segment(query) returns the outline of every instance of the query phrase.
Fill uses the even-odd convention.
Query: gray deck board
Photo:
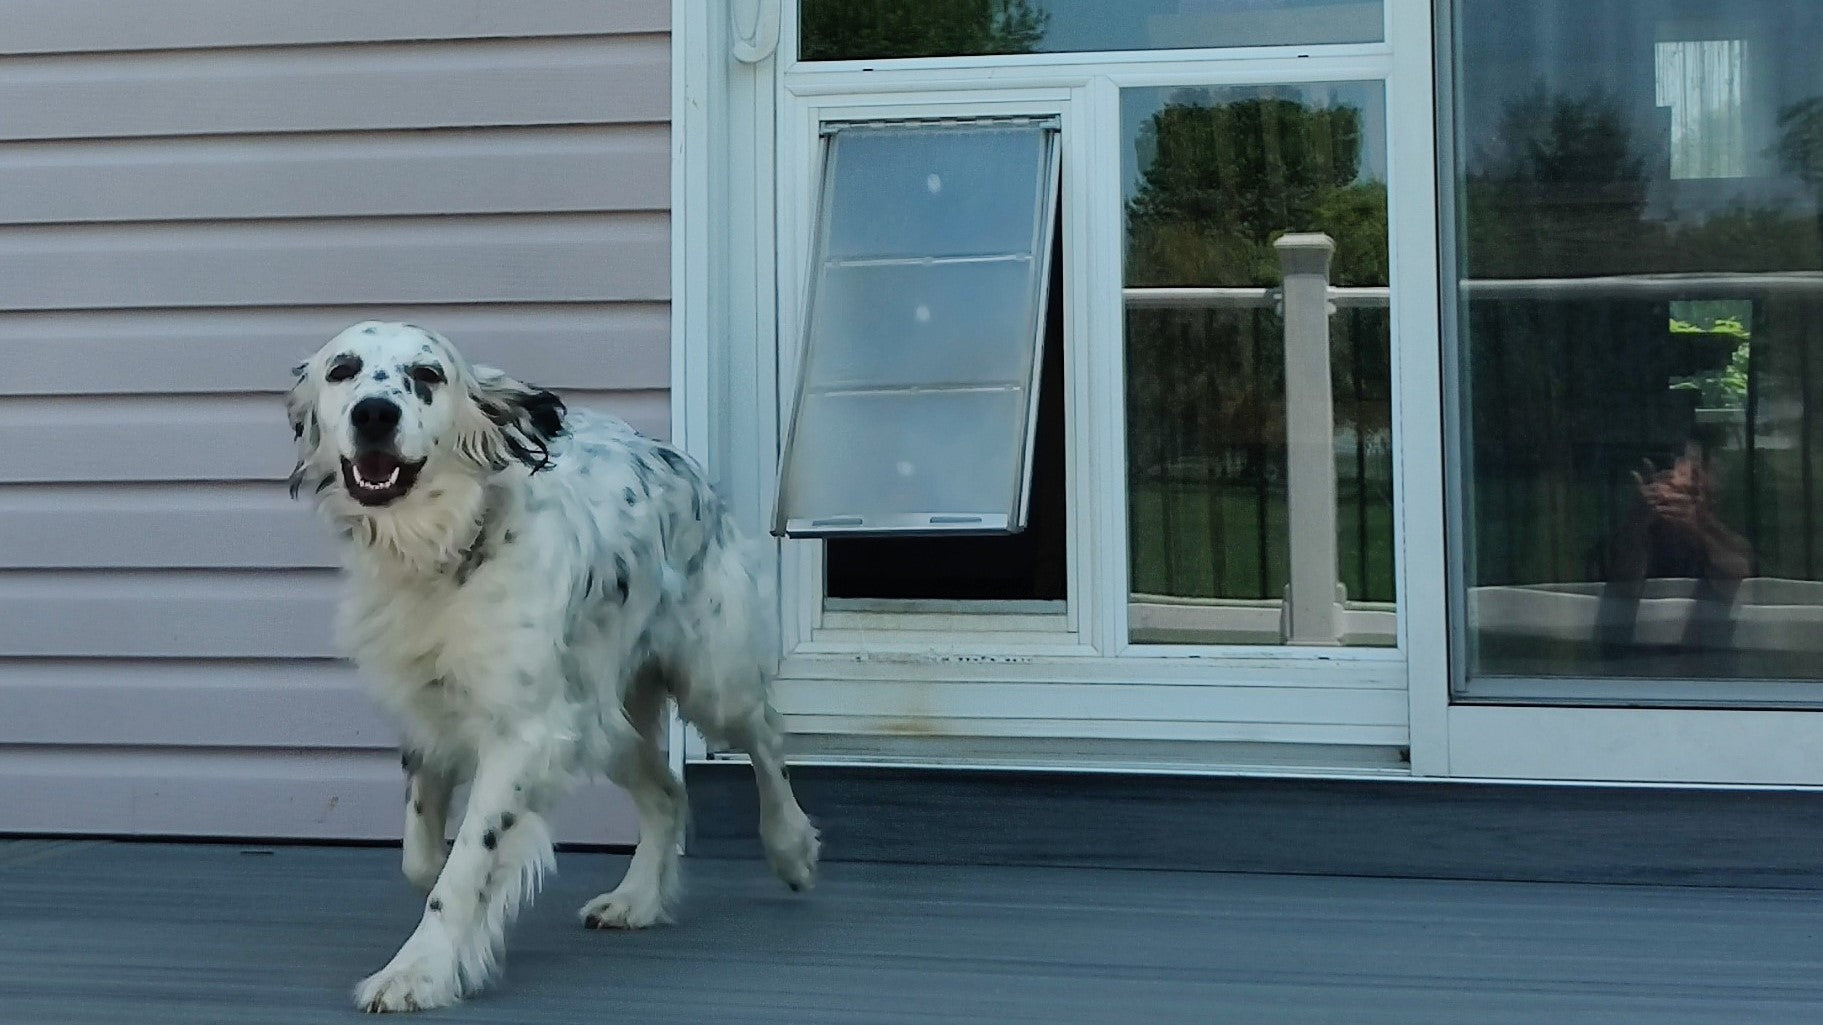
[[[1119,871],[1093,869],[831,864],[814,893],[790,895],[754,861],[691,860],[691,892],[678,924],[638,934],[587,933],[574,923],[573,909],[617,878],[623,857],[567,852],[539,903],[513,931],[504,983],[459,1009],[418,1016],[425,1021],[532,1023],[1093,1023],[1186,1022],[1501,1025],[1505,1023],[1823,1023],[1823,892],[1805,891]],[[348,991],[358,977],[381,964],[414,923],[420,903],[396,873],[396,850],[214,845],[0,842],[0,1022],[42,1025],[354,1022]]]

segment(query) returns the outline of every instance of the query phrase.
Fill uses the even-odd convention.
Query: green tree
[[[822,60],[1023,53],[1035,51],[1048,26],[1049,14],[1029,0],[803,0],[801,7],[801,50],[805,59]]]

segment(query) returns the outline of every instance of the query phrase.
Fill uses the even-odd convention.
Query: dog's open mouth
[[[349,495],[362,504],[372,506],[384,505],[406,494],[411,488],[423,464],[407,462],[390,453],[375,451],[358,454],[351,459],[346,457],[341,460],[343,483]]]

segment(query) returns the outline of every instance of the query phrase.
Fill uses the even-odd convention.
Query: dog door
[[[1056,118],[831,124],[825,128],[825,154],[798,387],[781,469],[774,533],[784,536],[1006,534],[1026,526],[1059,160]]]

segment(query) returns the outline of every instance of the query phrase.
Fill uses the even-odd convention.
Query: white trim
[[[1393,373],[1394,527],[1400,643],[1408,665],[1411,769],[1418,776],[1451,775],[1452,736],[1447,718],[1450,696],[1442,382],[1434,61],[1431,4],[1390,1],[1388,39],[1401,53],[1387,80],[1389,262],[1394,299],[1391,310]]]
[[[1495,778],[1769,786],[1812,785],[1823,779],[1823,714],[1800,712],[1603,708],[1501,707],[1458,705],[1448,709],[1452,775]]]
[[[1121,656],[1127,658],[1168,659],[1179,658],[1198,659],[1207,663],[1228,660],[1258,660],[1321,663],[1405,663],[1406,655],[1396,648],[1383,646],[1323,647],[1304,647],[1279,644],[1167,644],[1140,642],[1130,642],[1122,646]]]
[[[1314,57],[1255,55],[1233,60],[1212,56],[1154,62],[1141,66],[1122,66],[1114,60],[1081,61],[1050,66],[1024,62],[990,68],[944,68],[917,61],[899,62],[890,67],[849,70],[798,65],[782,77],[787,94],[803,99],[838,95],[856,99],[870,95],[887,104],[904,102],[905,95],[929,92],[967,93],[978,98],[990,91],[996,95],[1018,89],[1033,90],[1082,88],[1097,80],[1111,82],[1120,88],[1187,85],[1245,86],[1385,80],[1395,67],[1390,52]]]
[[[1403,655],[1394,649],[1130,645],[1128,639],[1124,394],[1106,383],[1124,375],[1120,121],[1120,87],[1384,80],[1392,63],[1383,48],[1316,59],[1250,52],[1240,67],[1158,58],[1128,69],[1102,59],[961,69],[911,65],[886,72],[794,71],[781,75],[777,161],[779,324],[794,324],[801,315],[820,121],[856,118],[1054,114],[1064,119],[1064,205],[1066,437],[1070,497],[1068,629],[1007,619],[971,630],[923,629],[935,621],[922,613],[846,613],[826,624],[821,596],[821,544],[788,542],[782,555],[782,692],[793,696],[786,713],[794,728],[844,723],[865,730],[836,695],[844,682],[865,678],[908,711],[930,684],[943,684],[953,717],[926,716],[933,729],[1007,731],[982,703],[1010,679],[1035,671],[1061,689],[1072,680],[1092,681],[1105,714],[1116,718],[1125,694],[1160,683],[1180,690],[1185,719],[1100,726],[1122,736],[1173,736],[1186,730],[1232,740],[1259,739],[1259,725],[1208,719],[1209,702],[1272,690],[1281,705],[1270,731],[1276,740],[1335,743],[1317,695],[1324,691],[1405,689]],[[1394,717],[1378,717],[1349,742],[1383,749],[1405,744],[1403,693]],[[800,354],[791,343],[782,347],[771,396],[782,404]],[[1087,719],[1071,729],[1093,732]]]
[[[713,403],[709,395],[716,378],[710,367],[712,335],[707,326],[713,313],[708,292],[710,247],[705,244],[714,206],[708,173],[710,110],[715,95],[722,92],[711,69],[712,37],[706,5],[693,0],[672,0],[671,163],[671,354],[670,429],[673,442],[710,466]],[[673,770],[681,774],[686,759],[705,753],[700,735],[688,727],[673,708],[667,730],[668,756]]]
[[[692,39],[687,0],[677,0],[678,65],[721,88],[721,99],[690,99],[687,84],[677,90],[680,181],[689,169],[708,179],[709,199],[676,211],[679,244],[709,246],[710,254],[691,263],[678,256],[678,434],[740,502],[745,525],[762,525],[775,488],[781,384],[795,379],[795,334],[778,345],[777,330],[800,317],[819,118],[926,116],[935,113],[1061,115],[1064,131],[1065,370],[1069,596],[1063,617],[990,617],[966,630],[925,609],[823,615],[820,543],[795,541],[779,548],[781,700],[792,726],[895,732],[923,712],[923,725],[960,736],[1070,735],[1313,745],[1375,752],[1360,767],[1380,779],[1407,739],[1405,657],[1398,649],[1133,645],[1128,642],[1124,389],[1105,385],[1124,374],[1120,120],[1121,87],[1387,81],[1394,70],[1390,43],[1358,47],[1273,48],[795,66],[796,4],[784,4],[778,53],[753,67],[732,65],[721,50]],[[1008,719],[1007,691],[1040,682],[1069,709],[1047,700]],[[1335,722],[1335,701],[1367,701],[1375,711],[1353,725]],[[861,695],[904,717],[853,714]],[[1396,145],[1400,116],[1388,91],[1388,148]]]
[[[1211,686],[1211,660],[1191,659],[1154,660],[1143,665],[1143,675],[1119,660],[1044,650],[983,655],[979,646],[935,638],[926,648],[910,650],[882,650],[879,645],[793,654],[782,666],[781,679],[829,679],[995,686],[1013,683],[1085,684],[1115,688],[1195,688],[1219,691],[1226,687],[1258,687],[1290,691],[1373,690],[1404,693],[1404,668],[1394,660],[1364,661],[1351,665],[1346,675],[1333,672],[1329,666],[1309,660],[1257,658],[1221,658],[1219,686]],[[1042,706],[1031,709],[1032,716],[1043,716],[1052,710]],[[983,675],[982,666],[991,666],[991,673]]]
[[[1065,618],[1016,617],[965,629],[918,610],[822,619],[815,544],[796,543],[780,563],[782,594],[805,600],[781,608],[781,635],[795,651],[781,661],[780,700],[796,726],[850,731],[858,743],[928,731],[1042,750],[1032,739],[1103,736],[1101,743],[1188,742],[1376,746],[1409,742],[1412,777],[1582,785],[1823,790],[1823,714],[1777,711],[1451,705],[1447,601],[1441,293],[1432,4],[1388,0],[1386,42],[1370,46],[1081,54],[796,64],[796,4],[784,3],[778,54],[749,68],[728,61],[724,7],[674,0],[673,434],[736,495],[745,523],[758,528],[771,504],[778,431],[777,396],[797,353],[776,346],[775,327],[797,317],[804,220],[815,178],[803,172],[818,112],[839,107],[871,117],[964,104],[974,111],[1067,112],[1065,143],[1066,348],[1071,523],[1069,601]],[[1129,645],[1123,389],[1092,386],[1122,375],[1120,153],[1095,141],[1118,138],[1121,87],[1182,84],[1232,85],[1378,80],[1386,90],[1392,329],[1399,649],[1301,649]],[[1118,765],[1120,771],[1370,779],[1402,778],[1381,768],[1254,766]],[[961,755],[936,761],[989,769],[1095,767]],[[1380,709],[1368,722],[1328,723],[1341,696]],[[700,741],[673,747],[674,761],[705,757]]]
[[[1297,722],[1249,721],[1235,717],[1246,713],[1237,704],[1213,707],[1204,719],[1127,720],[1107,718],[1105,714],[1075,718],[1030,719],[993,717],[974,707],[959,715],[859,716],[834,713],[788,713],[791,737],[826,736],[881,740],[914,735],[930,744],[989,744],[1015,751],[1029,741],[1074,742],[1086,745],[1103,741],[1130,744],[1136,753],[1147,746],[1164,743],[1195,743],[1219,751],[1239,746],[1281,745],[1289,755],[1301,747],[1356,751],[1357,764],[1332,764],[1332,768],[1360,770],[1372,765],[1388,772],[1405,772],[1391,767],[1407,736],[1404,723],[1326,723],[1302,721],[1309,713],[1336,705],[1332,696],[1295,703],[1276,693],[1271,714],[1297,716]],[[1239,765],[1209,760],[1207,767],[1233,769]],[[1204,687],[1227,698],[1230,692]],[[811,684],[833,683],[812,679]]]
[[[1121,156],[1116,143],[1093,149],[1085,163],[1085,181],[1077,193],[1090,242],[1084,245],[1083,275],[1077,279],[1088,339],[1107,339],[1101,346],[1082,345],[1081,403],[1087,414],[1071,434],[1084,440],[1083,470],[1075,498],[1088,515],[1090,543],[1085,560],[1094,570],[1085,576],[1094,589],[1083,593],[1083,603],[1091,610],[1094,648],[1110,658],[1124,654],[1129,645],[1128,603],[1131,590],[1128,527],[1125,388],[1092,388],[1091,380],[1122,381],[1125,375],[1125,311]],[[1121,114],[1119,86],[1105,76],[1089,84],[1085,137],[1118,139]]]
[[[1385,41],[1372,43],[1132,50],[1120,51],[1083,51],[936,57],[857,59],[809,62],[796,60],[795,48],[787,72],[789,76],[878,74],[883,75],[907,72],[973,76],[1031,69],[1076,71],[1149,64],[1166,65],[1212,62],[1237,63],[1312,60],[1329,61],[1356,58],[1391,57],[1392,47]],[[1389,7],[1402,1],[1388,0]]]
[[[706,9],[694,0],[673,0],[671,145],[671,362],[670,425],[672,441],[700,460],[709,460],[712,406],[709,394],[713,376],[709,371],[711,339],[707,324],[712,314],[708,292],[710,247],[706,245],[712,201],[709,177],[709,99],[716,86],[710,68]]]

